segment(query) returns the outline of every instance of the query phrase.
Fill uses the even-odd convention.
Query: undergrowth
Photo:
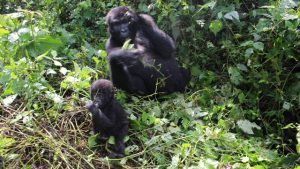
[[[0,168],[175,168],[218,168],[222,169],[241,168],[261,169],[266,168],[299,168],[299,144],[300,66],[299,62],[300,46],[300,19],[299,2],[288,0],[266,2],[262,1],[180,1],[172,0],[165,2],[157,0],[126,1],[103,1],[79,0],[71,1],[49,0],[44,1],[26,0],[9,0],[0,2],[0,123]],[[101,78],[109,78],[104,46],[108,36],[105,23],[105,15],[113,6],[127,5],[139,12],[147,13],[153,16],[158,25],[177,41],[177,56],[182,66],[189,68],[192,78],[185,93],[176,93],[158,98],[134,96],[118,90],[116,97],[125,109],[130,120],[130,128],[126,143],[126,157],[119,159],[111,159],[107,158],[109,144],[113,144],[113,140],[101,145],[96,143],[96,137],[92,131],[91,116],[84,107],[85,103],[89,98],[89,88],[92,81]]]

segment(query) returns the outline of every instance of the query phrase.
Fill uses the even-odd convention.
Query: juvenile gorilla
[[[170,93],[178,91],[183,91],[189,79],[189,74],[187,70],[180,68],[175,58],[175,46],[173,40],[164,32],[157,27],[151,16],[144,14],[136,14],[127,7],[117,7],[110,10],[106,17],[108,28],[111,36],[106,44],[106,50],[108,54],[108,59],[109,63],[111,80],[116,87],[131,93],[146,95],[156,93]],[[134,50],[122,49],[123,44],[127,39],[131,39],[130,43],[134,44]]]
[[[102,141],[106,140],[110,136],[115,136],[115,144],[112,151],[111,157],[123,157],[124,153],[125,146],[123,140],[127,134],[128,130],[128,121],[126,113],[118,102],[114,98],[114,92],[112,84],[110,81],[103,79],[96,81],[92,83],[91,88],[91,98],[93,102],[87,103],[86,108],[92,113],[92,117],[93,127],[95,133],[100,133],[101,135],[100,140]]]

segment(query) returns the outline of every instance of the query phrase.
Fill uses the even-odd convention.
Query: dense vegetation
[[[260,169],[265,168],[299,168],[300,138],[300,14],[299,2],[291,0],[272,1],[254,0],[201,0],[170,0],[166,1],[156,0],[127,1],[59,0],[1,0],[0,5],[0,156],[0,168],[45,168],[107,168],[111,165],[127,168],[219,168],[223,169],[240,168]],[[126,149],[127,156],[121,159],[105,159],[107,145],[97,145],[92,130],[90,115],[83,106],[89,98],[88,90],[92,81],[99,78],[109,78],[104,46],[108,36],[105,23],[105,15],[113,6],[127,5],[139,12],[147,13],[153,16],[160,28],[172,35],[177,44],[177,57],[181,64],[190,69],[192,77],[186,92],[173,94],[156,99],[131,95],[118,90],[116,97],[128,112],[131,124]],[[112,138],[108,144],[113,144]]]

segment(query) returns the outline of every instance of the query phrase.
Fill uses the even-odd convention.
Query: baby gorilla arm
[[[88,110],[92,113],[92,119],[94,124],[99,124],[104,127],[111,127],[115,124],[103,113],[102,112],[102,111],[96,107],[96,105],[91,102],[88,102],[86,106]]]

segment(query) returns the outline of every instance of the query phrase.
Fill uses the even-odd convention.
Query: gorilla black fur
[[[93,127],[95,133],[100,133],[100,141],[104,141],[110,136],[115,136],[115,144],[112,149],[111,157],[121,157],[124,155],[124,151],[125,147],[123,139],[127,135],[128,131],[128,122],[127,115],[119,103],[115,100],[114,95],[114,91],[112,83],[109,81],[104,79],[100,79],[92,83],[91,88],[91,98],[93,102],[88,103],[86,106],[88,110],[92,113],[92,117]]]
[[[175,48],[174,41],[164,32],[158,28],[151,16],[144,14],[137,14],[129,9],[128,7],[117,7],[110,10],[106,17],[108,28],[111,36],[106,44],[106,50],[108,54],[108,58],[110,70],[110,76],[113,83],[116,87],[131,93],[146,95],[156,93],[166,93],[166,94],[178,91],[183,91],[189,80],[189,74],[187,70],[180,68],[175,58]],[[134,50],[122,49],[123,44],[127,39],[130,39],[132,44],[134,44]]]

